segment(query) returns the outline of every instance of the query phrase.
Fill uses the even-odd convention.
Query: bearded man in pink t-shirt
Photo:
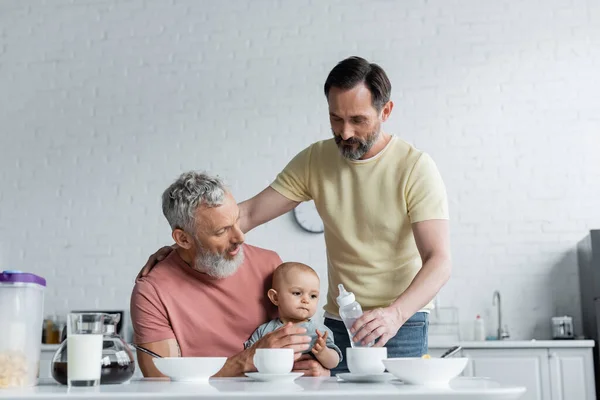
[[[258,326],[276,317],[276,310],[266,295],[271,285],[273,272],[282,261],[276,252],[244,244],[244,235],[239,227],[239,209],[232,195],[218,178],[195,172],[186,172],[164,191],[162,198],[163,213],[169,223],[176,246],[174,251],[154,267],[149,274],[137,279],[131,298],[131,312],[135,343],[165,357],[223,356],[229,358],[217,376],[239,376],[249,371],[255,371],[253,356],[257,348],[293,348],[297,355],[294,369],[307,375],[325,375],[329,373],[314,358],[300,354],[309,348],[310,337],[303,334],[305,330],[290,324],[265,336],[248,349],[244,349],[244,343]],[[138,350],[138,363],[145,377],[163,377],[155,367],[150,356]]]

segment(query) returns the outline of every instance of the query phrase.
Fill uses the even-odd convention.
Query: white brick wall
[[[440,297],[440,304],[459,306],[465,339],[471,337],[470,323],[478,312],[487,316],[490,332],[493,327],[492,293],[496,288],[503,294],[504,316],[513,338],[549,337],[549,317],[560,312],[580,317],[575,244],[590,229],[600,227],[600,132],[600,3],[591,0],[499,1],[464,0],[412,1],[130,1],[1,1],[0,11],[0,268],[31,270],[48,278],[47,313],[90,307],[126,307],[135,275],[151,252],[171,241],[168,226],[160,211],[160,193],[182,170],[204,169],[225,177],[239,201],[263,189],[294,154],[312,142],[330,136],[322,85],[329,70],[343,57],[356,54],[381,64],[390,75],[396,107],[385,128],[433,154],[446,180],[451,204],[454,275]],[[275,249],[284,259],[308,262],[325,275],[323,236],[303,234],[288,215],[255,230],[247,238],[250,243]]]

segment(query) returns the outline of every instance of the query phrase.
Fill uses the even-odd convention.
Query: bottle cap
[[[32,284],[44,287],[46,287],[46,281],[44,278],[31,273],[28,273],[15,270],[7,270],[3,271],[0,271],[0,283],[11,284],[21,284],[23,285]]]

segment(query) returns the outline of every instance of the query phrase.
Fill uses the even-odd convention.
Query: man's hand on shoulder
[[[171,246],[166,246],[161,248],[156,252],[149,257],[147,262],[140,271],[136,277],[136,281],[148,275],[151,271],[159,262],[163,260],[174,250],[178,247],[175,243]]]

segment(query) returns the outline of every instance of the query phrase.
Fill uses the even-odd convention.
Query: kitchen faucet
[[[502,325],[502,321],[501,298],[500,293],[497,289],[493,294],[493,300],[492,304],[494,307],[497,303],[498,313],[498,323],[497,336],[497,340],[502,340],[510,337],[507,329],[503,329]]]

